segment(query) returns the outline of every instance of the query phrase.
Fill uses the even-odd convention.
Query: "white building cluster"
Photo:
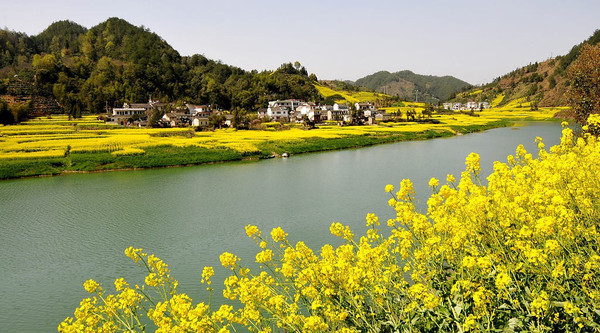
[[[267,108],[258,111],[258,116],[268,118],[273,121],[282,121],[286,122],[295,121],[302,121],[305,117],[309,120],[317,123],[327,121],[340,121],[348,122],[352,121],[352,112],[354,110],[360,111],[361,115],[369,122],[374,122],[378,115],[382,115],[386,111],[378,110],[372,103],[355,103],[352,110],[350,106],[345,103],[335,103],[332,105],[321,105],[314,102],[306,102],[299,100],[289,99],[285,100],[270,101]],[[383,119],[385,117],[381,116],[379,118]]]
[[[443,108],[447,110],[459,111],[472,110],[476,110],[489,109],[491,105],[487,102],[476,102],[470,101],[465,104],[461,103],[443,103]]]

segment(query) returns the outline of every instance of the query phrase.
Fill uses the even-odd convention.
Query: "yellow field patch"
[[[315,87],[322,96],[326,98],[331,96],[340,95],[344,99],[336,100],[337,103],[352,103],[350,104],[365,102],[374,102],[385,97],[390,97],[390,96],[383,94],[372,92],[361,91],[353,92],[340,90],[340,91],[316,84],[315,83]]]
[[[38,158],[63,156],[66,151],[75,152],[110,152],[116,155],[143,154],[145,149],[149,147],[168,145],[180,147],[195,146],[213,149],[226,148],[235,150],[241,153],[259,153],[259,146],[266,142],[289,142],[306,140],[312,138],[339,138],[348,136],[381,135],[392,135],[396,133],[416,133],[428,130],[453,131],[452,126],[483,125],[500,120],[517,120],[521,119],[544,120],[552,118],[554,113],[565,108],[542,108],[538,111],[530,111],[524,108],[511,109],[507,107],[475,112],[476,117],[458,112],[451,114],[433,115],[433,119],[438,120],[439,124],[409,122],[392,122],[368,126],[352,126],[322,125],[315,129],[308,131],[298,127],[279,131],[272,129],[261,131],[225,129],[202,132],[195,132],[189,128],[132,128],[116,127],[93,129],[79,129],[95,125],[103,125],[102,121],[97,120],[91,116],[87,116],[80,120],[70,120],[65,116],[54,116],[52,120],[40,118],[29,121],[23,124],[0,127],[0,158]],[[402,108],[385,108],[389,112],[399,110],[405,115],[407,109],[415,109],[419,115],[423,111],[420,103],[408,103]]]

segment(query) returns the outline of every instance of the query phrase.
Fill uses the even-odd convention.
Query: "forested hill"
[[[63,21],[54,23],[41,33],[35,36],[0,29],[0,95],[10,95],[14,81],[32,85],[34,93],[54,97],[67,112],[75,114],[85,111],[102,112],[106,106],[116,106],[126,102],[145,102],[151,97],[162,101],[217,105],[226,109],[239,108],[254,110],[266,106],[268,100],[287,98],[299,98],[307,100],[316,100],[320,97],[312,83],[316,81],[316,76],[308,74],[305,68],[298,64],[288,63],[273,71],[248,71],[197,55],[183,57],[158,35],[143,27],[137,27],[120,18],[111,18],[89,30],[73,22]],[[202,51],[202,45],[197,45],[198,50]]]
[[[481,87],[475,87],[456,96],[452,101],[464,102],[468,100],[483,101],[496,101],[494,106],[503,106],[511,103],[516,105],[529,103],[539,106],[564,106],[568,104],[566,93],[569,87],[569,81],[567,75],[567,69],[571,63],[577,59],[583,44],[600,45],[600,30],[596,30],[592,36],[585,41],[573,47],[568,54],[540,62],[533,63],[515,70],[501,77],[497,78],[492,82]]]
[[[372,90],[385,93],[389,95],[398,96],[404,99],[411,100],[415,100],[415,91],[418,90],[419,100],[429,102],[435,102],[446,99],[466,88],[470,87],[470,84],[466,82],[451,76],[440,76],[420,75],[407,70],[393,73],[386,71],[378,72],[357,80],[355,84],[360,86],[364,86]]]

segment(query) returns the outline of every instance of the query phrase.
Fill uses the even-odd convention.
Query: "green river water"
[[[53,332],[65,317],[72,315],[80,300],[87,296],[81,285],[89,277],[107,285],[122,276],[133,283],[143,277],[143,271],[123,255],[127,246],[141,247],[165,260],[180,283],[180,289],[197,301],[206,296],[199,279],[203,265],[215,266],[215,286],[217,290],[227,271],[220,267],[218,256],[225,251],[237,254],[247,263],[252,262],[258,247],[245,235],[244,226],[251,223],[266,231],[279,225],[287,231],[292,242],[303,240],[316,251],[322,244],[338,242],[328,233],[331,222],[337,221],[350,225],[359,235],[363,229],[366,213],[375,212],[383,222],[393,216],[393,210],[386,205],[390,195],[383,191],[387,183],[397,185],[404,177],[413,180],[421,202],[425,202],[428,194],[427,182],[432,177],[444,180],[448,172],[459,176],[464,167],[464,158],[472,151],[480,153],[483,173],[490,173],[493,160],[505,161],[520,142],[535,153],[534,137],[542,136],[548,147],[559,142],[560,124],[552,122],[541,122],[448,138],[388,144],[358,149],[300,155],[288,158],[176,168],[66,175],[57,177],[0,181],[0,332]]]

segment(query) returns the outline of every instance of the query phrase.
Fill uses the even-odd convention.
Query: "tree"
[[[232,126],[237,129],[241,129],[249,127],[248,126],[248,120],[247,111],[243,109],[239,108],[235,108],[232,112],[233,117],[232,122]]]
[[[314,121],[310,119],[307,115],[303,115],[302,117],[302,121],[304,128],[308,130],[317,128],[316,127],[316,125]]]
[[[148,122],[147,126],[150,127],[159,127],[161,118],[165,115],[165,112],[156,108],[154,108],[151,112],[151,114],[149,118],[148,117]]]
[[[585,123],[590,114],[600,112],[600,47],[585,44],[582,49],[580,55],[571,65],[567,71],[571,84],[570,88],[567,94],[569,102],[575,113],[576,120],[580,123]]]
[[[363,110],[354,106],[350,106],[351,112],[351,123],[354,125],[363,125],[366,119],[365,119]]]
[[[15,120],[13,115],[8,108],[8,107],[7,103],[1,100],[0,101],[0,124],[7,125],[14,124]]]
[[[210,127],[215,128],[219,128],[219,129],[223,127],[226,119],[226,117],[220,113],[219,113],[216,112],[209,116],[209,123]]]
[[[415,121],[417,112],[413,109],[409,109],[411,110],[407,110],[406,115],[407,121]]]
[[[423,111],[422,112],[422,116],[424,117],[431,118],[433,114],[434,108],[431,104],[427,104],[427,105]]]

